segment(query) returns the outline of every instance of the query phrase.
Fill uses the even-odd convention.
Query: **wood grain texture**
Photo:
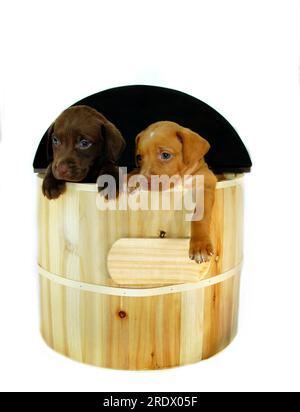
[[[160,286],[164,285],[185,283],[192,282],[197,282],[205,277],[209,270],[210,262],[198,264],[190,260],[187,251],[189,247],[189,239],[164,239],[142,238],[122,238],[114,243],[108,254],[107,261],[107,265],[110,276],[118,285],[133,285],[137,286],[146,285],[156,285]]]
[[[208,280],[233,269],[233,275],[213,285],[206,284],[202,288],[150,296],[115,296],[68,286],[47,278],[41,272],[40,281],[41,307],[41,331],[44,339],[51,348],[73,359],[93,365],[118,369],[135,370],[167,368],[195,362],[210,357],[226,347],[237,333],[240,273],[243,245],[243,193],[242,178],[238,177],[231,180],[218,183],[212,225],[212,237],[219,260],[211,262],[205,276]],[[147,238],[158,239],[161,230],[166,231],[167,239],[186,239],[189,235],[189,222],[185,222],[181,211],[99,211],[96,206],[94,185],[67,184],[67,194],[55,201],[50,201],[43,197],[40,190],[41,178],[39,178],[39,265],[47,271],[72,281],[117,288],[121,285],[111,278],[107,265],[108,252],[117,240],[124,238]],[[147,281],[133,286],[143,290],[152,284]]]

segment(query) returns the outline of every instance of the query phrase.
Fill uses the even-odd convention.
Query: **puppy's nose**
[[[66,163],[62,163],[57,165],[57,170],[60,175],[64,175],[68,173],[69,171],[68,165]]]

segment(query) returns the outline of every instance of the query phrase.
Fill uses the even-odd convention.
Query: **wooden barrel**
[[[217,183],[215,202],[212,221],[212,237],[217,256],[208,264],[199,265],[188,260],[188,240],[191,224],[184,219],[184,211],[112,210],[99,210],[96,199],[98,195],[96,185],[68,183],[66,193],[57,200],[48,201],[42,194],[41,189],[42,176],[38,176],[39,224],[39,265],[41,304],[41,332],[46,343],[56,351],[78,361],[102,367],[130,370],[148,370],[173,367],[199,361],[210,357],[225,348],[236,335],[237,329],[240,276],[243,252],[243,175],[236,175]]]

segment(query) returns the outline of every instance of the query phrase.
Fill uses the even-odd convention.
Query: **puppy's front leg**
[[[202,220],[198,221],[192,221],[191,226],[191,233],[190,248],[189,253],[190,259],[195,260],[196,263],[208,262],[214,253],[214,249],[211,241],[210,234],[211,219],[215,196],[216,179],[214,175],[207,177],[205,175],[204,200],[204,215]]]
[[[45,196],[49,199],[57,199],[60,195],[64,193],[66,189],[66,185],[65,181],[59,180],[57,180],[54,176],[52,172],[52,164],[50,164],[47,169],[46,174],[43,181],[42,187],[42,191],[44,195]]]

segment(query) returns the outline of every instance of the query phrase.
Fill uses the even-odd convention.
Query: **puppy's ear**
[[[113,124],[109,122],[105,122],[101,128],[102,135],[104,139],[105,153],[105,158],[110,161],[115,162],[119,159],[124,149],[126,144],[124,139],[120,132]]]
[[[47,131],[47,159],[48,163],[51,163],[53,160],[53,156],[52,139],[52,133],[53,135],[54,126],[55,122],[53,122],[50,126]]]
[[[198,134],[187,128],[181,128],[177,133],[177,138],[181,141],[182,145],[183,160],[186,165],[191,165],[202,159],[209,150],[210,146],[209,142],[203,138]]]
[[[137,167],[141,166],[138,164],[137,158],[138,148],[139,142],[143,132],[141,132],[136,136],[135,141],[135,163],[136,167]]]
[[[136,149],[138,147],[139,141],[142,136],[143,132],[141,132],[136,136],[135,141]]]

